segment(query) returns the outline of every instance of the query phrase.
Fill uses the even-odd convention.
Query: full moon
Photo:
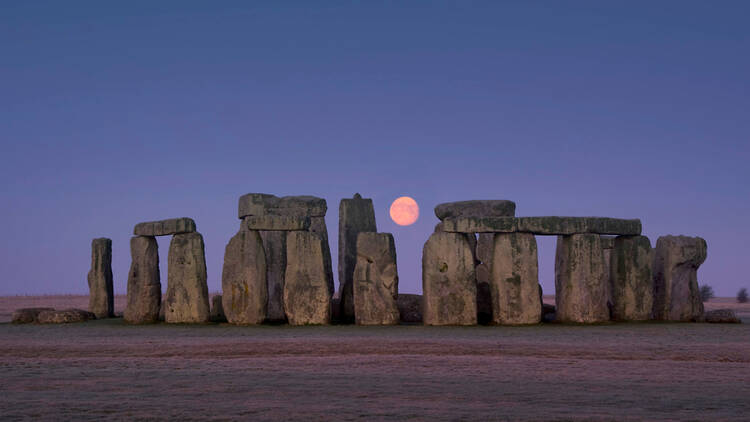
[[[402,226],[407,226],[413,224],[418,219],[419,213],[419,207],[417,203],[413,198],[406,196],[402,196],[393,201],[390,208],[390,216],[395,223]]]

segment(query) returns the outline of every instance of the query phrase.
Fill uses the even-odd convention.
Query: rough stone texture
[[[247,216],[243,218],[247,229],[252,230],[277,231],[309,230],[310,224],[310,217],[304,217],[280,216],[274,215],[263,215],[259,216]]]
[[[423,299],[422,295],[412,294],[399,294],[397,301],[397,306],[399,310],[400,317],[400,321],[404,323],[422,323],[423,319],[422,308]]]
[[[223,309],[229,323],[236,324],[260,324],[266,319],[268,303],[267,266],[266,258],[260,234],[256,231],[250,230],[241,230],[231,238],[225,249],[224,262],[222,273],[222,299]]]
[[[444,203],[437,205],[434,210],[436,217],[441,220],[454,217],[511,217],[515,215],[516,204],[508,200],[471,200],[467,201],[463,201]]]
[[[263,248],[265,252],[266,264],[267,296],[268,294],[267,307],[267,321],[272,322],[286,322],[283,300],[284,280],[287,260],[286,257],[286,232],[278,231],[261,231],[260,234],[263,244]]]
[[[79,309],[69,309],[65,310],[47,310],[39,312],[36,319],[39,324],[49,324],[72,323],[81,322],[96,319],[96,316],[91,312]]]
[[[395,245],[393,236],[389,233],[360,232],[357,238],[357,259],[353,277],[353,293],[356,324],[361,325],[394,325],[399,323],[400,315],[397,305],[398,291],[398,277]]]
[[[475,269],[477,281],[477,298],[478,320],[479,324],[487,324],[491,323],[493,318],[492,307],[492,296],[490,286],[494,245],[494,234],[490,233],[479,233],[475,247],[477,264]]]
[[[341,199],[339,206],[338,258],[339,291],[341,303],[341,320],[350,321],[354,320],[353,281],[354,270],[357,263],[357,235],[362,232],[376,232],[377,228],[372,200],[368,198],[363,199],[357,192],[352,199]]]
[[[707,254],[707,245],[705,240],[699,237],[675,236],[663,236],[658,239],[654,252],[653,270],[654,276],[654,298],[653,317],[658,320],[683,321],[697,321],[701,319],[704,311],[697,280],[697,269],[705,261]]]
[[[456,233],[437,232],[432,234],[423,247],[422,266],[423,296],[423,321],[425,325],[473,325],[477,324],[476,281],[474,255],[466,236]]]
[[[288,196],[279,198],[273,195],[258,193],[250,193],[240,197],[238,209],[238,217],[241,218],[251,215],[258,216],[270,214],[275,215],[295,217],[308,217],[325,216],[327,211],[327,205],[325,199],[312,196]]]
[[[492,266],[492,274],[490,286],[492,295],[493,319],[494,324],[511,325],[535,324],[541,321],[541,297],[538,279],[538,269],[537,246],[534,235],[526,233],[513,233],[505,234],[501,233],[494,236],[494,242]]]
[[[98,238],[92,240],[91,250],[92,249],[91,267],[87,277],[90,294],[89,295],[89,311],[95,314],[97,318],[108,318],[114,316],[114,305],[113,278],[111,265],[112,257],[112,243],[111,239],[105,238]]]
[[[604,259],[606,272],[611,277],[611,265],[610,267],[611,262],[612,250],[614,247],[614,236],[606,236],[601,236],[602,247],[602,251]],[[610,318],[612,315],[612,308],[613,304],[612,297],[612,280],[610,279],[606,286],[606,291],[607,305],[610,312]]]
[[[716,309],[718,310],[706,311],[704,317],[705,322],[710,323],[741,323],[742,321],[736,315],[733,310],[729,309]]]
[[[636,219],[629,220],[600,217],[466,217],[456,217],[443,220],[444,225],[443,230],[447,232],[474,233],[487,233],[492,232],[499,233],[522,232],[540,235],[564,235],[586,233],[595,233],[609,235],[641,235],[641,221]]]
[[[609,320],[609,311],[607,306],[606,289],[608,281],[603,255],[600,236],[593,234],[576,234],[558,237],[557,244],[555,272],[556,302],[556,319],[561,322],[590,323],[604,322]]]
[[[170,244],[168,259],[168,283],[165,301],[164,319],[168,323],[202,323],[210,321],[210,310],[203,237],[199,232],[174,235]]]
[[[332,265],[332,259],[327,228],[325,218],[321,216],[311,217],[311,222],[309,230],[311,232],[320,235],[323,241],[323,250],[326,279],[327,286],[329,290],[329,296],[333,296],[335,289]]]
[[[652,319],[653,297],[652,251],[649,239],[644,236],[620,236],[615,240],[611,255],[611,262],[609,279],[611,284],[611,316],[613,320],[626,321],[640,321]]]
[[[259,216],[260,215],[266,215],[268,209],[273,208],[278,203],[279,198],[274,195],[259,193],[249,193],[239,197],[238,216],[241,219],[246,216],[253,215]]]
[[[214,295],[211,299],[211,303],[210,320],[213,322],[228,322],[225,314],[223,308],[223,302],[222,295]]]
[[[158,236],[171,235],[183,233],[190,233],[196,231],[196,223],[190,218],[184,217],[148,222],[138,223],[134,229],[134,235],[139,236]]]
[[[130,246],[132,260],[128,278],[127,293],[127,303],[123,315],[126,322],[134,324],[153,323],[158,322],[161,304],[161,287],[159,269],[158,245],[156,239],[150,236],[136,236],[131,238]]]
[[[325,265],[324,243],[321,235],[310,232],[295,231],[287,233],[287,262],[284,289],[284,306],[288,320],[291,325],[328,324],[331,319],[331,293],[328,283]]]
[[[12,315],[12,323],[19,324],[35,323],[38,322],[38,316],[40,312],[45,311],[54,311],[54,308],[39,307],[37,308],[23,308],[15,310]]]

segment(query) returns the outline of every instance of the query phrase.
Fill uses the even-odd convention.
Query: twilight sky
[[[237,228],[237,197],[248,192],[321,195],[329,202],[328,224],[335,269],[339,199],[358,193],[374,199],[378,230],[395,234],[401,292],[421,292],[421,250],[437,221],[431,209],[440,202],[471,199],[509,199],[517,202],[517,215],[588,215],[640,218],[652,244],[664,233],[703,236],[708,242],[708,259],[699,272],[699,282],[711,284],[719,295],[733,295],[741,286],[750,287],[747,265],[750,246],[750,3],[742,1],[546,2],[324,2],[8,1],[0,3],[0,216],[4,230],[0,243],[0,294],[85,293],[92,237],[113,238],[115,290],[124,294],[130,261],[129,240],[136,222],[183,216],[193,217],[205,239],[210,291],[219,291],[224,247]],[[413,226],[399,227],[387,217],[391,200],[403,195],[413,196],[423,209]],[[554,292],[554,237],[539,238],[540,281],[547,293]],[[169,238],[159,238],[164,289]]]

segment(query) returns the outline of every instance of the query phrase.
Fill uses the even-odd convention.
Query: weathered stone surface
[[[610,266],[611,262],[612,250],[614,247],[614,236],[605,236],[601,236],[602,247],[602,251],[604,259],[606,273],[611,276]],[[607,306],[610,312],[610,318],[612,315],[612,308],[613,304],[612,299],[612,280],[610,279],[606,286],[606,290]]]
[[[479,324],[487,324],[491,323],[493,318],[492,309],[492,296],[490,286],[494,245],[494,233],[478,233],[475,250],[475,254],[477,262],[476,268],[477,288],[477,298],[478,320]]]
[[[111,265],[112,257],[112,243],[111,239],[105,238],[92,239],[92,252],[91,267],[87,277],[90,292],[89,297],[89,311],[95,314],[97,318],[108,318],[113,316],[114,310],[113,278]]]
[[[335,289],[332,265],[332,259],[327,228],[325,218],[321,216],[311,217],[311,222],[309,230],[311,232],[320,235],[323,241],[323,246],[324,264],[326,276],[326,280],[329,291],[329,295],[331,296],[335,293]]]
[[[304,217],[281,216],[273,215],[262,215],[260,216],[247,216],[243,218],[247,229],[252,230],[275,231],[283,231],[308,230],[310,226],[310,217]]]
[[[363,199],[357,192],[352,199],[341,199],[339,206],[338,257],[339,290],[341,303],[341,320],[350,321],[354,320],[353,279],[354,270],[357,262],[357,235],[362,232],[376,232],[377,228],[372,200],[368,198]]]
[[[328,324],[331,319],[331,293],[326,274],[324,248],[322,236],[316,233],[299,231],[287,232],[287,262],[284,286],[284,306],[288,320],[291,325]]]
[[[522,232],[540,235],[564,235],[586,233],[594,233],[610,235],[641,235],[641,221],[636,219],[629,220],[600,217],[471,217],[457,217],[443,219],[443,230],[447,232],[474,233],[485,233],[492,232],[499,233]]]
[[[211,299],[210,321],[215,322],[228,322],[225,314],[223,308],[223,302],[222,295],[214,295]]]
[[[190,218],[185,217],[181,218],[175,218],[149,222],[138,223],[134,229],[134,235],[139,236],[158,236],[171,235],[183,233],[190,233],[196,231],[196,223]]]
[[[705,240],[699,237],[675,236],[663,236],[658,239],[654,252],[653,270],[654,276],[654,300],[653,317],[658,320],[683,321],[696,321],[701,319],[704,311],[697,280],[697,269],[705,261],[707,254],[707,245]]]
[[[267,302],[267,321],[272,322],[286,322],[283,300],[284,280],[287,260],[286,257],[286,232],[280,231],[261,231],[260,234],[263,244],[263,248],[265,252],[267,273],[266,274],[268,299]]]
[[[258,193],[250,193],[240,197],[238,209],[238,217],[241,218],[251,215],[255,216],[268,215],[266,214],[275,215],[297,217],[308,217],[325,216],[327,211],[327,205],[325,199],[312,196],[288,196],[279,198],[273,195]]]
[[[621,236],[616,238],[611,256],[610,276],[612,305],[611,316],[613,320],[626,321],[640,321],[652,319],[653,297],[652,251],[649,239],[644,236]]]
[[[556,319],[561,322],[590,323],[604,322],[609,320],[609,311],[607,307],[606,288],[609,279],[604,262],[600,236],[593,234],[576,234],[558,237],[557,244],[555,272],[556,300]]]
[[[260,233],[253,230],[241,230],[231,238],[225,249],[224,263],[222,273],[222,299],[223,309],[229,323],[236,324],[261,324],[267,316],[268,299],[267,270],[266,258]]]
[[[168,285],[164,304],[165,308],[164,316],[166,323],[202,323],[210,321],[210,310],[203,237],[199,232],[174,235],[170,244],[168,259]]]
[[[39,324],[49,324],[72,323],[81,322],[96,319],[96,316],[91,312],[79,309],[69,309],[65,310],[47,310],[39,312],[36,319]]]
[[[422,262],[423,294],[423,321],[425,325],[473,325],[477,324],[476,282],[474,254],[465,235],[454,233],[438,232],[432,234],[425,244],[423,250]]]
[[[615,246],[615,242],[616,236],[604,235],[601,236],[602,249],[606,251],[606,250],[610,250],[614,248]]]
[[[705,322],[710,323],[741,323],[742,321],[738,318],[733,310],[729,309],[716,309],[718,310],[706,311],[704,317]]]
[[[38,316],[40,312],[45,311],[54,311],[54,308],[40,307],[35,308],[21,308],[14,311],[12,315],[12,323],[19,324],[35,323],[38,322]]]
[[[412,294],[399,294],[397,301],[397,306],[399,310],[400,317],[400,321],[404,323],[422,323],[423,319],[422,312],[422,307],[423,299],[422,295]]]
[[[398,291],[398,277],[395,245],[393,236],[389,233],[360,232],[358,236],[356,245],[357,255],[356,267],[353,275],[353,293],[356,324],[361,325],[394,325],[399,323],[400,316],[397,305]]]
[[[538,269],[537,246],[534,235],[526,233],[501,233],[494,236],[492,271],[490,286],[492,294],[493,320],[494,324],[511,325],[535,324],[541,322],[541,309],[540,290],[538,280]]]
[[[468,201],[463,201],[444,203],[437,205],[434,210],[438,219],[442,220],[446,218],[459,217],[511,217],[515,215],[516,204],[508,200],[470,200]]]
[[[156,239],[150,236],[136,236],[131,238],[130,246],[132,260],[128,278],[127,293],[127,303],[123,315],[126,322],[134,324],[153,323],[158,322],[161,304],[161,287],[159,269],[158,245]]]

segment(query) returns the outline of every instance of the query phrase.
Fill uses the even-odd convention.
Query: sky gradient
[[[4,230],[0,245],[0,295],[86,292],[92,237],[113,238],[115,292],[125,293],[130,260],[129,241],[135,223],[171,217],[192,216],[205,239],[209,290],[220,291],[224,247],[238,228],[237,199],[246,192],[319,196],[328,200],[327,224],[336,268],[339,200],[357,193],[374,200],[378,231],[394,233],[402,292],[421,292],[421,250],[437,221],[432,210],[437,203],[473,199],[509,199],[516,202],[518,216],[561,215],[640,218],[653,246],[661,234],[701,236],[708,241],[708,259],[699,271],[699,282],[711,284],[719,295],[729,296],[750,285],[746,264],[750,254],[750,31],[748,2],[314,2],[43,2],[8,1],[0,3],[0,181]],[[406,194],[420,203],[421,217],[413,226],[399,227],[387,216],[391,201]],[[539,238],[540,281],[546,293],[554,292],[554,237]],[[164,289],[169,238],[159,238]]]

